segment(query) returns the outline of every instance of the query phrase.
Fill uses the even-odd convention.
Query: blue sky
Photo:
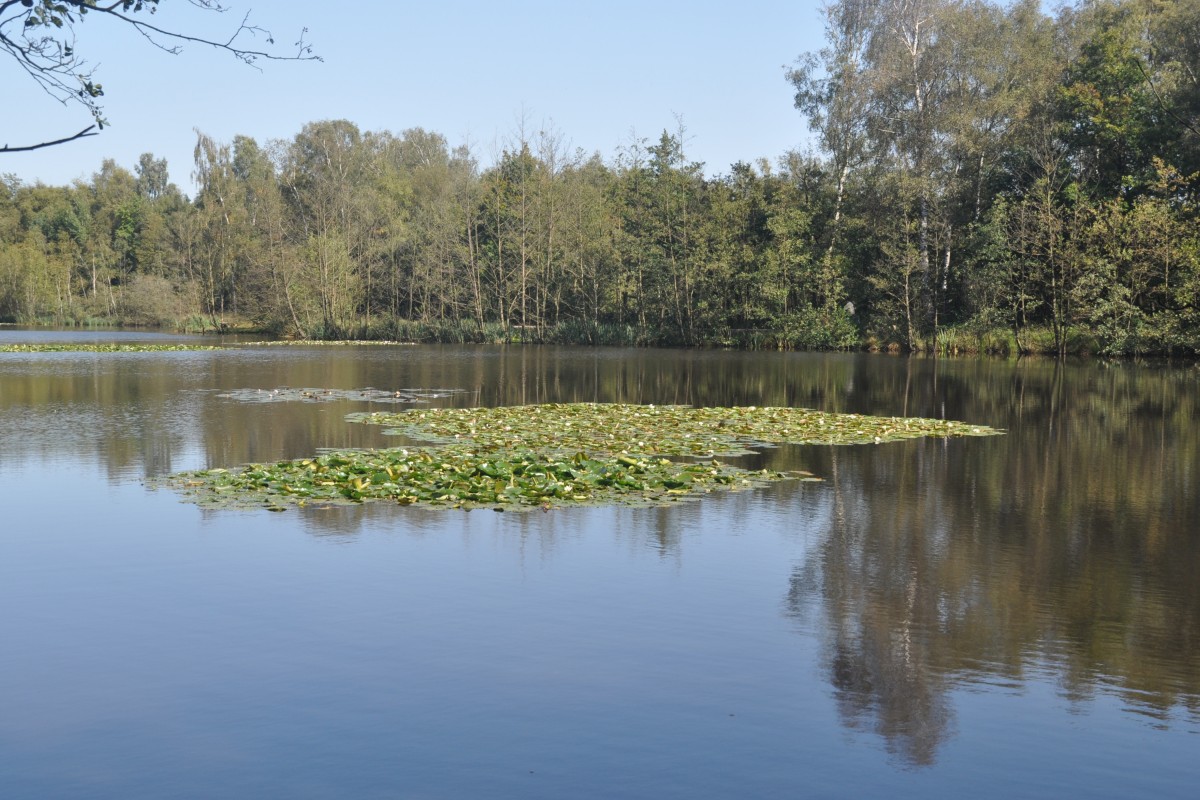
[[[401,131],[416,126],[444,134],[452,144],[468,143],[485,166],[509,142],[523,119],[530,134],[551,125],[570,145],[608,158],[635,137],[654,139],[681,119],[686,127],[688,157],[706,163],[709,174],[725,172],[735,160],[774,159],[811,141],[804,122],[794,107],[783,67],[823,43],[819,3],[746,0],[739,2],[676,1],[610,2],[376,2],[335,4],[313,0],[227,0],[231,10],[223,15],[207,14],[180,0],[164,0],[154,23],[225,39],[249,10],[252,22],[271,29],[279,43],[293,42],[303,26],[324,63],[264,63],[261,73],[224,54],[193,45],[176,57],[159,51],[139,37],[90,19],[78,29],[77,50],[93,64],[106,90],[105,111],[111,125],[101,135],[34,153],[0,155],[0,169],[31,183],[63,184],[92,175],[107,157],[131,169],[143,151],[167,158],[172,179],[189,193],[195,127],[222,141],[244,133],[261,141],[291,138],[307,121],[346,118],[365,130]],[[0,62],[0,142],[17,145],[73,133],[90,122],[84,108],[58,106],[9,63]]]

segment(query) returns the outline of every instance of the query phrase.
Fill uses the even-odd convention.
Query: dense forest
[[[107,160],[89,180],[58,188],[0,175],[0,320],[78,325],[101,321],[206,329],[248,324],[287,336],[427,339],[1010,352],[1200,353],[1200,4],[1192,0],[1086,0],[1048,15],[1037,0],[839,0],[825,8],[826,48],[801,56],[786,74],[818,150],[734,165],[714,178],[687,157],[684,128],[622,146],[611,159],[570,149],[559,131],[517,129],[491,165],[434,131],[364,131],[345,120],[310,122],[290,141],[259,142],[247,135],[223,143],[197,131],[191,199],[170,182],[166,161],[145,153],[131,170]]]

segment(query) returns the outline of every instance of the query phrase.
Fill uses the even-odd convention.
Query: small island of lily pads
[[[169,344],[141,342],[122,343],[106,342],[45,342],[0,344],[0,353],[45,353],[68,352],[95,353],[128,353],[210,351],[275,346],[315,347],[404,345],[410,343],[378,340],[279,340],[271,341],[237,342],[218,344],[203,344],[191,342]]]
[[[160,344],[156,343],[98,343],[76,342],[45,342],[41,343],[20,343],[0,344],[0,353],[56,353],[60,352],[99,353],[185,352],[194,351],[213,351],[227,349],[222,345],[208,345],[189,343]]]
[[[457,389],[388,389],[382,390],[370,387],[355,389],[332,389],[279,387],[274,389],[251,388],[232,390],[220,393],[219,397],[246,403],[327,402],[341,401],[398,404],[410,404],[423,403],[461,392]]]
[[[717,490],[735,490],[781,480],[820,480],[806,471],[748,470],[712,459],[749,454],[756,448],[787,444],[864,444],[922,437],[989,436],[1002,431],[955,421],[839,414],[796,408],[654,406],[650,405],[571,403],[489,408],[437,409],[350,414],[348,421],[387,426],[386,432],[420,442],[414,447],[337,451],[305,459],[181,473],[164,481],[203,507],[284,509],[288,507],[380,501],[445,508],[542,509],[575,505],[663,505]]]

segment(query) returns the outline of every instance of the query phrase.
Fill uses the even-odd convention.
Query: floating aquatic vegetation
[[[109,343],[79,343],[61,342],[39,343],[23,343],[0,345],[0,352],[26,352],[30,353],[49,352],[156,352],[179,351],[207,351],[248,347],[283,346],[346,346],[411,345],[411,342],[379,340],[338,340],[334,341],[312,340],[280,340],[231,343],[216,345],[186,344],[160,344],[138,343],[121,344]]]
[[[290,505],[300,506],[354,503],[376,500],[450,508],[481,508],[527,510],[567,505],[663,505],[717,489],[739,489],[786,478],[813,479],[810,473],[753,472],[717,463],[683,463],[662,459],[577,454],[569,456],[521,451],[479,453],[461,446],[412,451],[397,449],[329,452],[314,458],[249,465],[237,470],[217,469],[183,473],[164,480],[202,506],[220,508],[265,508],[281,512]]]
[[[610,404],[552,404],[496,408],[440,409],[350,414],[347,420],[391,426],[388,431],[431,443],[415,450],[393,449],[333,452],[307,459],[186,473],[165,480],[199,504],[212,507],[263,507],[281,511],[289,505],[348,503],[376,500],[459,508],[525,509],[584,504],[665,504],[716,489],[735,489],[783,479],[820,480],[806,472],[749,471],[712,461],[700,463],[694,458],[751,453],[749,448],[783,444],[838,444],[873,443],[926,436],[981,436],[1001,433],[995,429],[946,420],[874,417],[786,408],[704,408]]]
[[[462,391],[458,389],[413,389],[383,390],[371,388],[351,389],[295,388],[280,387],[273,389],[248,388],[219,393],[218,397],[249,403],[353,401],[396,404],[423,403],[433,399],[443,398]]]
[[[38,343],[21,343],[0,345],[0,352],[25,352],[29,353],[52,352],[156,352],[179,351],[207,351],[248,347],[281,346],[343,346],[410,345],[410,342],[388,341],[345,340],[333,341],[309,340],[282,340],[233,343],[214,345],[190,344],[185,343],[171,344],[130,343],[126,344],[106,343],[82,343],[60,342]]]
[[[0,352],[40,353],[45,352],[86,352],[109,353],[199,351],[226,349],[219,345],[181,344],[159,344],[137,343],[122,344],[108,343],[82,343],[54,342],[52,343],[24,343],[0,345]]]
[[[481,449],[524,448],[541,452],[631,453],[650,456],[691,456],[702,457],[744,455],[754,451],[750,448],[784,444],[851,444],[874,443],[922,437],[981,436],[1001,433],[991,428],[954,421],[828,413],[802,408],[656,406],[576,403],[488,408],[451,409],[445,408],[395,412],[370,412],[347,415],[349,421],[388,426],[387,433],[435,443],[467,443]]]
[[[286,346],[375,346],[388,345],[392,346],[403,345],[409,346],[415,344],[411,342],[406,342],[390,340],[322,340],[299,339],[295,340],[279,340],[244,342],[236,344],[243,347]]]

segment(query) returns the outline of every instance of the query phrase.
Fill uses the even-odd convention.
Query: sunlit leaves
[[[349,414],[347,420],[392,426],[389,432],[432,443],[426,448],[333,452],[319,457],[266,465],[254,464],[232,471],[220,469],[186,473],[167,480],[201,505],[223,507],[264,507],[279,511],[291,504],[360,502],[370,500],[460,508],[530,508],[585,504],[663,504],[719,488],[734,489],[784,479],[817,480],[808,472],[749,471],[703,459],[750,453],[749,447],[788,443],[844,444],[873,443],[926,436],[985,436],[1000,431],[953,421],[829,414],[808,409],[739,407],[722,408],[583,403]]]
[[[541,454],[526,450],[480,452],[460,446],[412,451],[396,449],[333,452],[314,458],[250,465],[235,471],[220,469],[183,473],[165,481],[202,506],[282,510],[290,505],[341,504],[375,500],[449,508],[481,508],[526,510],[566,505],[660,505],[717,489],[744,488],[783,478],[812,478],[808,473],[752,472],[716,463],[678,463],[664,459],[605,456]]]
[[[415,439],[439,442],[468,442],[480,448],[528,448],[540,451],[576,451],[674,456],[744,455],[750,446],[780,444],[862,444],[930,436],[981,436],[1000,432],[990,428],[956,421],[835,414],[800,408],[711,408],[618,404],[548,404],[531,406],[360,413],[347,416],[352,421],[389,426],[389,431]]]

